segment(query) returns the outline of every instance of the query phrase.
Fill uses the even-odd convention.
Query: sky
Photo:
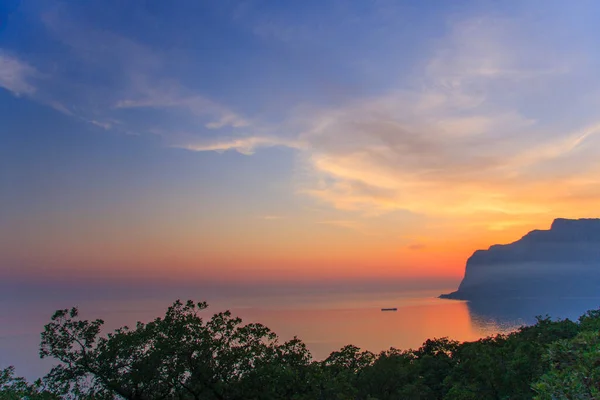
[[[474,250],[517,240],[531,229],[548,229],[554,218],[598,217],[600,200],[600,27],[597,23],[600,3],[592,0],[470,1],[307,0],[303,1],[232,0],[34,1],[1,0],[0,11],[0,280],[31,282],[197,282],[234,283],[447,280],[461,280],[466,259]]]

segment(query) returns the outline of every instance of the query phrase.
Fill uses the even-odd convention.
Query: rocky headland
[[[440,298],[467,300],[545,298],[600,297],[600,219],[555,219],[549,230],[533,230],[516,242],[504,245],[494,245],[486,250],[478,250],[468,259],[464,277],[459,287],[455,292],[441,295]]]

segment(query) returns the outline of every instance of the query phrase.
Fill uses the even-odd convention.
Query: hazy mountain
[[[445,298],[469,300],[479,300],[496,298],[521,298],[600,297],[600,219],[582,219],[576,220],[556,219],[549,230],[533,230],[519,240],[511,244],[491,246],[488,250],[478,250],[468,259],[464,277],[457,291],[439,297]]]

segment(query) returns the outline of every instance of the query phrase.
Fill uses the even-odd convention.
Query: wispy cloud
[[[29,95],[35,93],[36,88],[32,82],[32,80],[38,73],[35,68],[34,68],[25,62],[15,57],[8,54],[0,48],[0,86],[18,96],[23,95]]]
[[[427,64],[425,71],[428,77],[447,88],[474,88],[508,81],[519,82],[528,79],[540,80],[553,75],[567,73],[571,67],[571,61],[550,48],[536,37],[536,22],[527,22],[514,18],[489,17],[483,16],[474,18],[458,20],[451,24],[449,35],[441,39],[442,43]]]
[[[135,83],[130,91],[129,98],[117,100],[114,105],[115,108],[123,109],[142,108],[147,108],[166,109],[177,108],[186,110],[194,116],[201,118],[211,118],[211,120],[203,124],[205,128],[212,129],[219,129],[225,127],[241,128],[249,126],[250,122],[227,108],[201,95],[190,93],[182,87],[179,83],[168,80],[150,83],[145,79],[136,79]]]
[[[159,133],[167,145],[195,151],[236,152],[250,156],[259,149],[280,146],[297,150],[299,180],[298,191],[325,205],[370,216],[397,210],[436,216],[464,216],[476,213],[500,213],[504,216],[547,213],[551,210],[566,210],[573,198],[600,200],[588,183],[600,170],[597,159],[587,153],[598,148],[598,120],[550,92],[557,82],[566,87],[585,65],[584,57],[566,45],[538,35],[538,21],[516,18],[476,17],[450,21],[446,34],[422,47],[422,54],[407,77],[391,76],[386,91],[372,89],[369,96],[351,95],[329,103],[304,104],[274,122],[243,110],[196,88],[204,85],[186,85],[185,76],[176,76],[167,49],[157,49],[110,31],[84,27],[61,9],[44,17],[48,29],[74,54],[73,61],[93,71],[111,71],[114,85],[108,88],[90,84],[75,85],[63,76],[58,78],[64,97],[50,95],[31,83],[38,73],[34,67],[6,53],[0,52],[0,85],[16,94],[34,96],[65,114],[74,115],[104,129],[118,129],[124,132]],[[252,31],[263,39],[284,34],[282,46],[321,39],[306,24],[289,28],[285,17],[254,21]],[[321,223],[350,227],[352,222],[329,220]],[[593,80],[586,80],[585,85],[600,88]],[[572,161],[567,169],[560,163]],[[552,123],[561,117],[563,124]],[[253,10],[245,9],[238,17]]]
[[[172,147],[178,147],[197,152],[211,151],[222,152],[233,150],[246,155],[254,154],[258,148],[266,148],[279,146],[298,149],[302,147],[302,143],[301,142],[273,136],[269,137],[265,136],[249,136],[247,137],[243,137],[231,138],[222,140],[203,143],[190,143],[174,145]]]
[[[51,100],[46,104],[48,105],[52,108],[61,113],[71,116],[75,116],[74,112],[67,107],[63,104],[56,100]]]
[[[462,122],[467,133],[463,134],[463,125],[452,117],[448,117],[451,122],[446,126],[443,108],[434,123],[406,104],[392,103],[379,108],[375,114],[369,103],[331,112],[334,118],[325,115],[326,124],[315,122],[315,128],[302,136],[309,150],[305,155],[305,165],[316,177],[313,184],[303,188],[304,192],[330,203],[337,208],[372,213],[402,209],[418,212],[450,214],[498,210],[533,212],[545,210],[544,202],[532,201],[529,206],[510,204],[519,201],[520,193],[536,181],[524,176],[525,168],[560,157],[568,156],[574,149],[585,144],[584,140],[597,131],[594,127],[572,134],[548,131],[545,138],[537,133],[541,128],[526,118],[513,114],[500,113],[474,117],[478,134],[469,134],[473,129],[472,120],[465,118]],[[386,110],[402,109],[407,115],[397,115]],[[536,176],[541,181],[543,176]]]
[[[113,125],[112,123],[103,121],[92,120],[88,121],[92,124],[102,128],[106,130],[110,129]]]
[[[584,147],[585,141],[600,133],[600,123],[596,123],[572,133],[568,133],[553,140],[546,141],[537,146],[527,149],[516,155],[513,159],[513,166],[523,167],[544,161],[558,158],[568,156],[578,149]]]
[[[32,65],[14,55],[8,53],[0,48],[0,87],[12,92],[16,96],[26,96],[32,100],[45,105],[63,114],[88,121],[75,113],[54,96],[44,89],[44,84],[52,78],[48,73],[40,71]]]
[[[196,131],[196,138],[202,131],[207,132],[248,127],[252,122],[230,108],[190,88],[177,76],[172,74],[168,49],[151,47],[137,40],[97,26],[93,20],[86,24],[73,14],[66,4],[51,7],[43,13],[41,17],[49,35],[54,39],[62,43],[62,57],[40,66],[41,73],[32,66],[4,52],[0,52],[0,85],[18,95],[29,95],[35,100],[45,104],[60,112],[105,129],[114,129],[127,133],[150,134],[154,131],[161,131],[167,144],[172,144],[170,133],[176,134],[185,126]],[[34,86],[32,78],[42,74],[46,78],[46,85]],[[152,113],[153,121],[151,126],[140,119],[141,112]],[[76,68],[86,72],[75,79],[65,73]],[[175,118],[179,121],[175,128],[171,122]],[[96,78],[84,79],[87,74]],[[113,120],[119,120],[120,124],[113,124]],[[162,113],[159,119],[155,111]]]
[[[539,98],[541,94],[523,83],[535,81],[548,85],[571,71],[572,66],[559,57],[546,57],[550,53],[534,40],[522,41],[528,34],[527,27],[507,19],[478,18],[457,22],[450,28],[450,34],[439,43],[417,78],[421,87],[396,89],[370,98],[352,99],[336,107],[302,110],[302,115],[295,115],[292,129],[299,131],[295,140],[282,140],[276,135],[245,136],[182,147],[198,151],[218,151],[235,150],[244,154],[253,154],[256,148],[278,145],[298,149],[305,177],[299,191],[341,210],[357,211],[365,215],[376,215],[395,210],[406,210],[427,215],[462,216],[479,213],[495,213],[504,215],[535,215],[567,207],[556,190],[558,184],[572,192],[581,192],[582,186],[573,179],[573,174],[559,175],[544,165],[560,159],[576,156],[577,151],[584,149],[599,129],[594,120],[589,127],[573,133],[544,123],[536,115],[523,112],[512,92],[522,93],[529,98]],[[581,174],[594,174],[600,167],[589,158]],[[322,221],[333,225],[354,227],[351,221]]]
[[[511,22],[479,19],[458,24],[431,59],[422,77],[423,87],[419,90],[398,90],[384,96],[354,102],[339,108],[322,111],[308,118],[311,126],[300,135],[309,150],[304,155],[304,166],[316,176],[312,183],[305,184],[301,191],[342,210],[352,210],[367,214],[376,214],[401,209],[429,215],[463,215],[481,213],[536,214],[568,206],[560,203],[556,185],[562,185],[565,190],[577,191],[581,189],[569,176],[557,176],[549,169],[539,169],[540,164],[575,155],[599,129],[595,122],[580,132],[570,133],[548,126],[521,112],[515,105],[504,101],[512,90],[520,90],[523,79],[534,79],[547,83],[570,70],[563,62],[544,58],[545,52],[535,51],[535,42],[518,43],[519,34],[505,29]],[[582,174],[594,174],[599,166],[589,160]]]

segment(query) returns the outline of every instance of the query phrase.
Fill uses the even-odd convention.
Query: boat
[[[381,311],[397,311],[397,308],[381,308]]]

